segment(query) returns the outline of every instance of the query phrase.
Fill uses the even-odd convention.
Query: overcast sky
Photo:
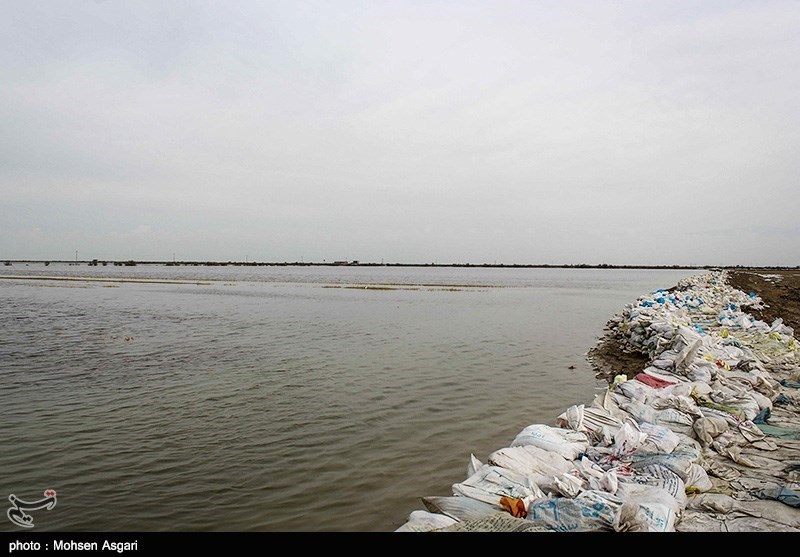
[[[792,1],[590,2],[438,1],[60,1],[0,0],[0,258],[82,259],[230,260],[273,261],[356,259],[363,261],[684,264],[800,264],[800,3]]]

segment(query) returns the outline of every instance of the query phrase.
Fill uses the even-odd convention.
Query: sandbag
[[[692,464],[687,474],[685,482],[686,492],[707,492],[713,488],[713,483],[712,483],[703,467],[697,464]]]
[[[647,452],[669,454],[677,447],[680,442],[679,436],[667,427],[646,423],[639,424],[639,429],[648,436],[638,449],[642,452]]]
[[[476,458],[474,454],[470,454],[470,461],[467,468],[467,478],[473,475],[485,465],[480,461],[480,460]]]
[[[680,508],[682,508],[686,505],[685,483],[680,476],[665,466],[660,464],[648,464],[637,468],[637,473],[629,480],[639,484],[654,486],[662,488],[673,497]]]
[[[706,446],[711,445],[715,438],[729,429],[729,422],[724,418],[719,416],[710,415],[696,420],[693,425],[693,429],[698,439]]]
[[[650,465],[658,464],[665,467],[675,473],[683,480],[685,480],[694,461],[688,456],[687,456],[674,451],[670,454],[658,454],[634,453],[630,456],[631,460],[631,466],[636,470],[640,470]]]
[[[548,451],[553,451],[570,460],[574,460],[589,447],[588,437],[583,433],[548,426],[541,424],[533,424],[522,430],[512,442],[512,446],[519,446],[532,445]]]
[[[618,455],[625,455],[631,453],[640,447],[647,438],[647,434],[642,432],[637,424],[632,420],[627,420],[617,431],[614,435],[614,446],[615,450]]]
[[[466,521],[475,520],[488,515],[498,512],[498,510],[495,506],[467,497],[454,497],[423,497],[422,501],[426,508],[431,512],[445,515],[459,521]]]
[[[666,532],[675,530],[675,522],[681,508],[676,499],[661,487],[642,484],[621,482],[617,494],[625,502],[638,504],[642,510],[642,516],[648,532]]]
[[[453,494],[457,496],[469,497],[502,508],[499,500],[503,497],[515,499],[521,499],[527,503],[535,499],[544,497],[542,491],[525,475],[509,470],[495,466],[485,466],[465,481],[452,486]]]
[[[395,532],[427,532],[447,527],[456,523],[456,519],[440,514],[436,514],[421,510],[417,510],[410,513],[408,520],[405,524],[396,529]]]
[[[551,531],[543,525],[519,518],[515,518],[508,514],[503,512],[496,512],[490,515],[474,519],[462,521],[442,529],[437,530],[437,532],[490,532],[501,533],[534,532]]]
[[[537,501],[529,506],[527,520],[542,525],[553,531],[567,532],[601,530],[612,530],[617,509],[622,505],[622,501],[611,496],[599,496],[592,492],[585,492],[575,498],[565,498],[561,497]]]
[[[490,464],[525,475],[542,489],[549,490],[555,487],[553,478],[569,471],[572,467],[572,461],[566,459],[558,453],[547,451],[530,445],[526,446],[509,447],[500,449],[490,454],[488,460]]]
[[[584,424],[584,404],[579,405],[574,405],[570,407],[556,418],[555,425],[560,428],[569,429],[576,431],[586,431]]]

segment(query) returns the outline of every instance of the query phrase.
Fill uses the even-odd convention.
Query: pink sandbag
[[[654,388],[659,389],[674,385],[675,383],[661,379],[645,373],[639,373],[633,378],[649,386]]]

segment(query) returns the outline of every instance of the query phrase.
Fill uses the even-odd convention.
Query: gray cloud
[[[800,5],[795,2],[300,2],[5,2],[0,23],[0,258],[68,258],[77,249],[88,257],[168,259],[174,251],[182,259],[331,260],[345,257],[364,260],[589,263],[798,264],[800,237],[797,232],[800,122],[797,93],[800,89]]]

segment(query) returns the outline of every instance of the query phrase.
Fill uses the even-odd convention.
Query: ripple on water
[[[434,269],[248,269],[149,268],[113,269],[123,276],[231,280],[236,287],[122,283],[110,289],[94,283],[85,288],[40,288],[22,281],[0,281],[3,310],[0,320],[0,394],[3,400],[3,450],[0,454],[2,492],[32,495],[52,486],[59,492],[59,506],[36,521],[45,530],[390,530],[399,526],[424,495],[444,495],[464,476],[470,451],[483,459],[531,422],[549,422],[568,405],[591,400],[596,384],[589,367],[575,361],[593,344],[609,316],[644,292],[674,284],[684,273],[629,271]],[[400,282],[503,285],[512,287],[472,291],[320,289],[319,285],[333,280],[358,283]]]

